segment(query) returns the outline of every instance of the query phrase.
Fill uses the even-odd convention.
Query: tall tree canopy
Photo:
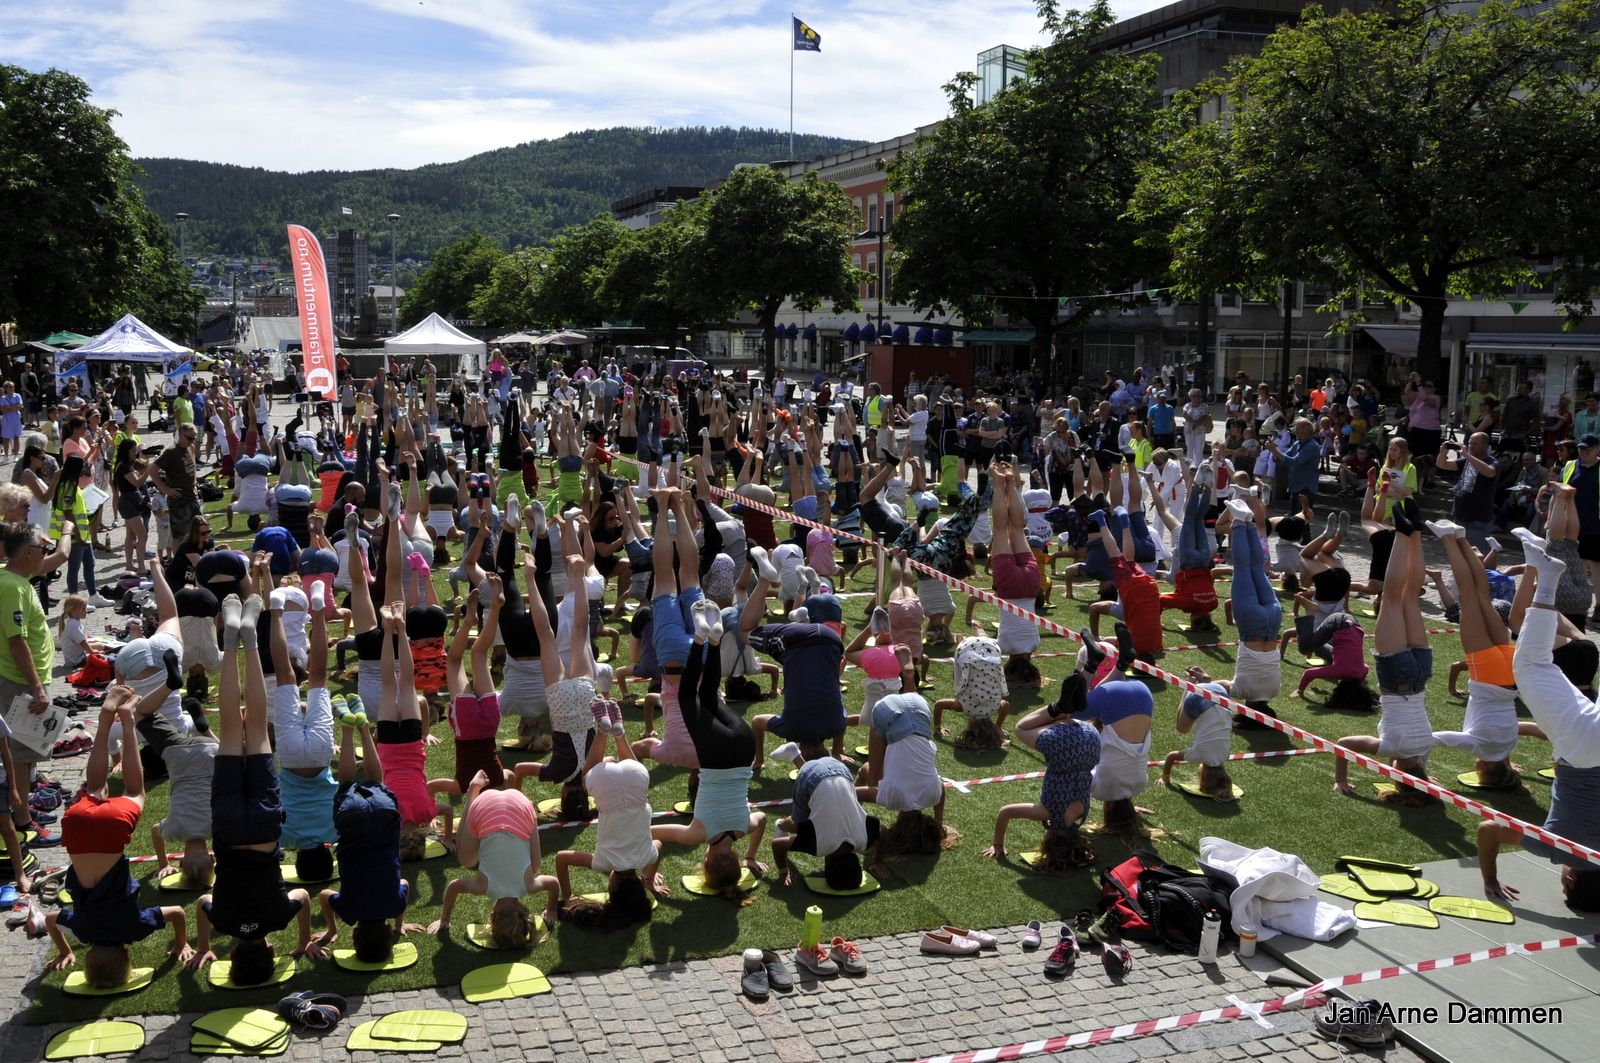
[[[496,268],[507,256],[507,252],[491,238],[475,231],[440,250],[432,266],[421,274],[413,287],[407,291],[400,304],[401,327],[408,328],[435,312],[446,318],[469,318],[474,316],[473,302],[480,289],[490,284]]]
[[[690,257],[697,252],[704,230],[705,200],[682,203],[665,214],[661,223],[629,235],[612,247],[602,268],[590,277],[597,287],[596,295],[611,320],[626,320],[666,340],[680,327],[694,324],[714,314],[705,314],[706,304],[690,287]]]
[[[840,185],[821,181],[813,171],[794,182],[769,167],[737,168],[725,183],[705,200],[700,228],[684,258],[683,298],[709,318],[724,318],[746,309],[755,311],[765,332],[763,363],[768,380],[775,376],[775,316],[786,300],[803,310],[813,310],[828,300],[836,310],[856,310],[861,272],[850,265],[850,246],[860,216]]]
[[[89,87],[79,78],[54,69],[42,74],[0,64],[0,284],[0,320],[15,321],[25,336],[37,336],[59,329],[98,332],[124,313],[133,312],[160,331],[181,335],[189,334],[204,297],[193,290],[165,225],[149,210],[135,181],[138,171],[110,124],[115,112],[89,105]]]
[[[952,108],[949,118],[888,165],[889,182],[902,204],[893,231],[894,296],[919,309],[952,309],[970,321],[985,321],[1002,312],[1033,324],[1035,364],[1046,359],[1054,334],[1114,299],[1078,300],[1072,318],[1057,322],[1060,298],[1126,290],[1157,268],[1126,212],[1141,166],[1153,149],[1153,61],[1095,48],[1094,39],[1117,21],[1105,0],[1080,11],[1061,11],[1053,0],[1039,0],[1038,9],[1051,42],[1029,54],[1028,75],[980,107],[974,103],[975,73],[961,73],[945,88]]]
[[[1568,0],[1546,10],[1489,2],[1469,12],[1452,5],[1401,0],[1360,15],[1308,8],[1300,22],[1275,32],[1258,58],[1236,60],[1227,79],[1207,84],[1166,112],[1173,134],[1140,189],[1136,209],[1171,255],[1180,291],[1267,289],[1293,278],[1332,284],[1337,297],[1385,292],[1415,303],[1422,312],[1417,371],[1438,378],[1446,296],[1492,292],[1529,274],[1536,260],[1554,261],[1558,295],[1577,314],[1589,312],[1594,279],[1581,265],[1600,253],[1600,148],[1600,41],[1589,28],[1598,11],[1592,0]]]
[[[531,295],[529,306],[531,324],[554,329],[566,324],[588,326],[599,325],[607,317],[607,309],[597,296],[601,273],[612,250],[633,234],[607,213],[599,213],[585,224],[569,228],[550,241],[539,280]]]

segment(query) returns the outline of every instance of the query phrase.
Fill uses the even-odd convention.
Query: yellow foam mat
[[[290,1038],[286,1029],[281,1036],[263,1045],[252,1047],[243,1047],[202,1032],[197,1032],[191,1037],[190,1052],[197,1055],[252,1056],[276,1056],[282,1054],[286,1051]]]
[[[1363,867],[1375,870],[1408,874],[1415,877],[1422,875],[1422,869],[1418,865],[1366,857],[1345,855],[1339,857],[1335,863],[1336,869],[1349,871],[1352,867]]]
[[[798,769],[794,769],[788,773],[788,777],[790,781],[796,781],[798,778]]]
[[[58,890],[58,902],[60,906],[64,907],[72,905],[74,901],[72,894],[67,888],[63,887]]]
[[[430,837],[425,845],[425,850],[422,859],[429,860],[440,858],[446,856],[449,851],[442,841],[436,838]]]
[[[394,1040],[381,1040],[374,1037],[373,1032],[380,1020],[374,1019],[360,1024],[350,1031],[345,1046],[348,1051],[402,1052],[419,1053],[438,1052],[443,1046],[443,1042]]]
[[[267,1044],[289,1033],[290,1025],[271,1008],[239,1007],[214,1011],[194,1020],[191,1025],[196,1034],[205,1034],[215,1039],[246,1048]]]
[[[1197,781],[1173,778],[1171,782],[1171,788],[1193,797],[1214,800],[1213,796],[1200,790]],[[1245,792],[1239,785],[1232,784],[1232,795],[1235,800],[1243,797]]]
[[[848,897],[866,895],[875,892],[881,888],[881,883],[871,875],[864,873],[861,885],[851,890],[838,890],[828,886],[824,876],[820,874],[803,876],[804,883],[811,892],[823,895]]]
[[[717,891],[707,887],[704,875],[692,874],[683,876],[681,881],[682,886],[691,893],[708,896],[717,896]],[[744,867],[738,885],[739,890],[749,891],[756,888],[759,883],[759,879],[751,869]]]
[[[155,884],[158,889],[167,892],[200,892],[202,888],[183,885],[182,880],[182,871],[176,868],[170,868],[156,879]]]
[[[145,1045],[145,1031],[137,1023],[122,1021],[103,1021],[84,1024],[61,1032],[48,1042],[43,1059],[48,1060],[67,1059],[136,1052]]]
[[[866,745],[863,745],[855,747],[854,752],[859,756],[866,757],[870,756],[870,746]]]
[[[370,1031],[370,1036],[380,1041],[399,1041],[456,1043],[465,1039],[468,1027],[467,1017],[451,1012],[436,1010],[409,1010],[390,1014],[376,1020]]]
[[[537,995],[551,992],[551,985],[540,969],[530,964],[522,963],[510,963],[481,968],[470,972],[462,979],[461,988],[464,997],[468,1002],[477,1003]]]
[[[312,880],[303,879],[295,872],[295,862],[292,856],[287,855],[281,866],[281,872],[284,883],[292,885],[318,885],[335,881],[340,877],[337,859],[332,862],[332,873],[328,878]]]
[[[1458,783],[1463,786],[1475,789],[1502,790],[1513,790],[1520,786],[1520,780],[1514,776],[1511,785],[1494,787],[1484,785],[1480,780],[1479,773],[1475,771],[1459,773],[1456,777]]]
[[[1426,879],[1416,879],[1415,883],[1416,887],[1415,892],[1409,895],[1411,899],[1425,900],[1438,896],[1441,890],[1438,884]]]
[[[485,949],[500,949],[501,947],[492,943],[489,927],[485,924],[469,923],[466,929],[466,938],[471,943]],[[549,929],[544,922],[542,915],[534,915],[536,925],[533,939],[530,943],[529,948],[541,943],[549,937]],[[525,949],[507,948],[512,951],[525,951]]]
[[[231,960],[217,960],[210,964],[208,972],[208,983],[214,987],[235,990],[252,989],[261,986],[280,984],[292,978],[296,972],[296,960],[293,956],[276,957],[272,975],[267,981],[253,985],[244,985],[233,982],[231,975]]]
[[[1429,910],[1436,913],[1461,918],[1505,924],[1514,924],[1516,920],[1514,914],[1506,908],[1487,899],[1450,896],[1435,896],[1429,900]]]
[[[1556,774],[1554,768],[1542,768],[1537,773],[1538,777],[1548,780],[1554,780]]]
[[[1359,903],[1355,905],[1354,914],[1359,919],[1383,922],[1419,928],[1436,929],[1439,925],[1437,916],[1427,909],[1414,905],[1393,901],[1385,901],[1378,903]]]
[[[1348,872],[1351,878],[1367,892],[1381,896],[1410,896],[1416,892],[1416,878],[1407,874],[1376,870],[1353,865]]]
[[[69,972],[62,987],[65,992],[72,995],[91,996],[111,996],[139,991],[150,985],[154,977],[154,967],[139,967],[132,970],[129,981],[120,986],[104,989],[91,988],[87,983],[86,976],[82,970]]]
[[[1383,898],[1368,892],[1346,873],[1322,874],[1319,890],[1360,902],[1382,903]]]
[[[561,816],[561,802],[559,798],[551,798],[538,803],[536,807],[538,812],[541,817]],[[598,814],[594,800],[590,796],[587,807],[587,816],[591,817]]]
[[[692,815],[694,810],[692,802],[685,800],[674,803],[673,811],[682,815]]]
[[[370,972],[400,970],[414,965],[418,959],[416,944],[408,941],[395,942],[390,959],[384,963],[367,963],[356,959],[355,949],[333,949],[332,953],[336,963],[342,968],[353,971]]]

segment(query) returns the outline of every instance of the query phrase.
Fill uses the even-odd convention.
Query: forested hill
[[[660,185],[698,185],[728,174],[736,164],[788,158],[788,134],[775,130],[719,128],[618,128],[585,131],[500,149],[453,162],[403,170],[284,172],[180,159],[150,158],[136,160],[149,174],[140,181],[150,206],[165,220],[180,212],[188,213],[187,248],[190,255],[266,255],[287,262],[285,224],[296,221],[321,234],[344,225],[371,234],[373,254],[388,257],[388,213],[401,214],[399,245],[402,256],[424,257],[476,228],[510,247],[538,244],[566,226],[588,220],[615,200]],[[860,145],[860,141],[796,135],[795,157],[812,158]],[[285,166],[295,164],[286,146]]]

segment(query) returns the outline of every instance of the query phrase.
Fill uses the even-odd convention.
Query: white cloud
[[[421,165],[580,129],[618,125],[743,125],[788,128],[790,63],[788,10],[757,0],[671,0],[653,5],[611,0],[263,0],[244,6],[192,0],[52,1],[0,0],[0,22],[9,28],[0,61],[71,70],[91,83],[96,103],[122,112],[116,127],[137,155],[197,158],[291,170]],[[807,0],[797,13],[822,34],[823,52],[794,54],[796,131],[870,139],[895,137],[944,114],[942,86],[955,71],[974,68],[977,51],[1003,42],[1027,47],[1037,41],[1038,20],[1030,0],[876,0]]]

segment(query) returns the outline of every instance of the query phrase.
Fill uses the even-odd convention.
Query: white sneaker
[[[117,604],[116,600],[109,599],[97,593],[87,598],[88,604],[92,607],[111,607]]]

